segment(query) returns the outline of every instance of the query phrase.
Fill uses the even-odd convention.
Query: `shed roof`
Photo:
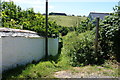
[[[37,33],[33,31],[25,30],[18,29],[6,28],[0,28],[0,36],[8,36],[19,37],[17,36],[26,37],[39,37],[41,36],[37,35]]]
[[[16,29],[8,28],[3,27],[5,28],[0,28],[0,32],[17,32],[30,33],[35,33],[37,32],[26,30]]]

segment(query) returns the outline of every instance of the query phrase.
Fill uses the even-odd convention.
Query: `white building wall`
[[[10,68],[16,67],[18,65],[23,65],[27,63],[31,63],[34,59],[34,61],[38,61],[39,60],[45,56],[45,38],[33,38],[17,37],[2,37],[2,69],[5,70],[9,69]],[[49,49],[48,51],[49,55],[56,55],[58,52],[58,38],[50,38],[48,42],[49,43],[48,47],[49,45],[48,49]]]
[[[2,76],[2,39],[0,37],[0,80],[1,80]]]
[[[51,55],[55,56],[58,52],[58,46],[59,45],[58,41],[59,43],[58,38],[49,38],[48,41],[48,54]]]

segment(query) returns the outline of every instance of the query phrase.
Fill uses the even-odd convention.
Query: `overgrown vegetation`
[[[65,46],[66,54],[72,59],[70,61],[73,66],[79,66],[83,64],[84,65],[91,64],[89,63],[94,63],[94,52],[93,54],[94,50],[93,46],[95,45],[93,45],[94,41],[94,33],[92,31],[88,31],[84,33],[82,33],[78,35],[74,32],[73,33],[69,33],[67,36],[64,40],[67,40],[64,42],[67,42],[63,45]]]
[[[92,23],[95,21],[90,21],[90,19],[88,18],[85,20],[80,22],[79,26],[76,28],[76,33],[82,33],[86,31],[93,30],[93,29],[95,26],[96,25]]]
[[[72,64],[74,66],[84,65],[93,64],[103,64],[105,60],[114,59],[116,59],[119,63],[120,61],[120,57],[119,52],[120,54],[120,46],[119,48],[120,41],[119,43],[120,39],[120,18],[117,12],[118,10],[119,12],[119,7],[116,7],[115,9],[115,13],[114,13],[111,15],[106,17],[104,21],[100,21],[100,32],[99,30],[100,37],[99,35],[98,49],[97,53],[95,53],[94,44],[95,40],[94,42],[95,36],[94,38],[95,32],[94,34],[95,30],[95,25],[91,24],[93,23],[88,21],[90,20],[88,19],[83,22],[82,21],[79,27],[76,32],[76,35],[75,33],[68,36],[68,39],[65,40],[69,41],[70,39],[70,43],[68,42],[67,41],[66,45],[70,45],[66,48],[67,54],[69,54],[70,55]]]
[[[113,57],[115,57],[119,63],[120,61],[120,54],[119,56],[120,50],[120,46],[119,48],[120,40],[120,16],[118,12],[120,9],[120,7],[118,7],[116,6],[114,10],[116,11],[110,16],[107,16],[103,22],[102,24],[101,22],[101,26],[100,29],[101,27],[100,32],[100,43],[102,50],[102,52],[106,55],[107,55],[112,58]]]

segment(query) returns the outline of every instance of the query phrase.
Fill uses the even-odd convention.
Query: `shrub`
[[[100,32],[100,36],[101,36],[100,40],[100,44],[102,48],[102,52],[106,53],[105,54],[110,56],[110,57],[114,56],[117,60],[119,63],[120,61],[120,54],[119,56],[120,50],[120,46],[119,48],[120,40],[120,18],[117,12],[118,10],[120,7],[118,8],[117,6],[115,11],[115,13],[109,16],[105,17],[105,20],[103,21],[103,25],[101,25]]]
[[[92,24],[92,21],[91,23],[89,18],[88,17],[85,21],[81,21],[80,25],[77,27],[76,32],[78,33],[82,33],[88,30],[92,30],[95,26],[96,25]]]
[[[63,37],[64,36],[67,35],[67,34],[69,30],[67,27],[62,27],[62,25],[59,31]]]
[[[92,64],[99,64],[103,63],[104,59],[102,57],[101,59],[102,53],[100,53],[100,50],[97,55],[94,53],[94,35],[95,35],[93,31],[87,31],[84,33],[82,33],[78,35],[77,36],[75,32],[68,34],[64,40],[64,46],[66,47],[64,47],[66,51],[66,53],[70,58],[70,64],[73,66],[78,66]]]

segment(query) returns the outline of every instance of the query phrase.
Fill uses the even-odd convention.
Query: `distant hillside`
[[[79,25],[77,24],[81,21],[86,19],[86,17],[82,17],[72,16],[59,16],[51,15],[49,16],[50,20],[56,21],[57,24],[62,26],[71,27],[75,27]]]

